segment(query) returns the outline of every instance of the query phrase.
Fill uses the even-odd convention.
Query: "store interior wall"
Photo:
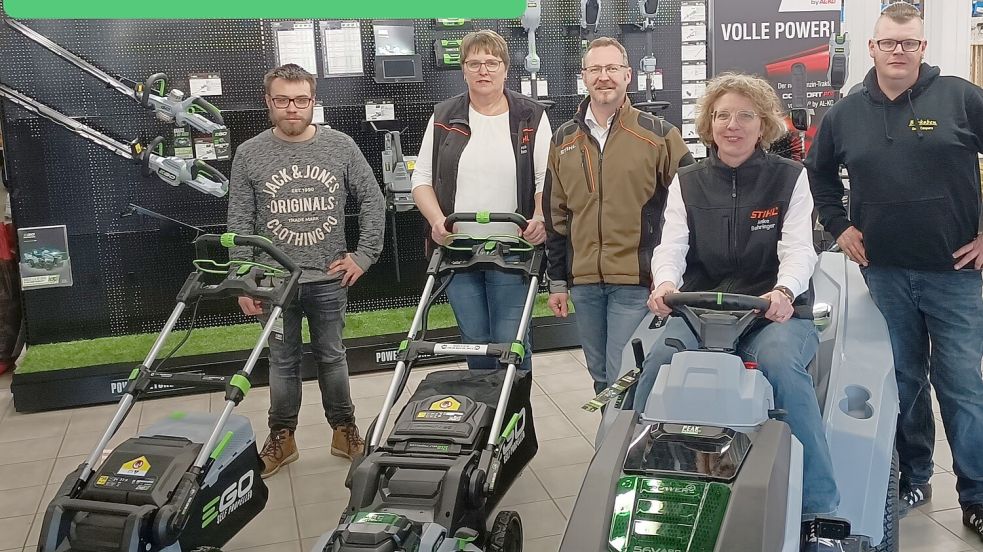
[[[224,231],[226,200],[139,176],[139,168],[19,108],[8,105],[4,110],[14,222],[20,227],[67,224],[75,279],[73,287],[32,290],[24,295],[31,344],[157,331],[172,309],[177,292],[191,268],[193,232],[139,216],[120,217],[130,202],[212,232]],[[137,80],[159,71],[170,74],[173,86],[187,91],[189,72],[221,72],[223,96],[208,98],[224,111],[233,148],[269,126],[262,98],[262,74],[276,64],[272,22],[255,20],[69,21],[29,21],[30,27],[110,72]],[[365,99],[394,99],[397,119],[409,126],[402,143],[406,155],[416,155],[426,122],[436,102],[466,90],[460,70],[436,71],[433,52],[434,20],[415,20],[416,46],[424,61],[424,83],[379,85],[373,81],[373,42],[371,21],[362,21],[364,76],[318,80],[318,93],[329,125],[353,137],[381,181],[382,137],[362,125]],[[153,121],[153,114],[0,24],[0,81],[121,140],[171,133],[171,126]],[[355,311],[416,305],[425,273],[422,218],[415,212],[397,214],[402,281],[395,280],[391,224],[382,259],[352,290],[350,308]],[[576,33],[580,2],[553,0],[543,2],[543,23],[537,38],[550,99],[557,101],[549,114],[554,128],[572,116],[581,97],[575,88],[580,60],[580,38]],[[680,125],[680,0],[663,0],[653,35],[664,84],[657,97],[673,104],[664,117]],[[621,37],[635,67],[647,50],[635,3],[622,2],[602,12],[600,34]],[[526,37],[517,20],[478,20],[473,27],[496,29],[508,42],[513,60],[506,86],[518,91],[527,49]],[[230,301],[219,305],[202,305],[197,325],[221,325],[248,321]],[[226,160],[208,162],[228,176],[232,164]],[[357,226],[352,223],[347,233],[351,243],[357,236]],[[633,101],[644,100],[644,93],[632,92]]]

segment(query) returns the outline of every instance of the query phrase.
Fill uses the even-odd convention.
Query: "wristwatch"
[[[785,295],[789,300],[790,302],[794,302],[795,296],[790,289],[785,286],[779,285],[772,288],[776,291],[778,291]]]

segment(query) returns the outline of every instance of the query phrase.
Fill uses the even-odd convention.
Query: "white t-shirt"
[[[509,123],[509,112],[493,116],[484,116],[469,106],[469,121],[471,135],[459,161],[454,210],[458,212],[475,212],[482,211],[511,213],[517,210],[516,167]],[[544,112],[536,133],[533,162],[535,171],[536,193],[542,193],[545,180],[552,129]],[[430,117],[412,177],[412,187],[432,186],[433,179],[432,166],[434,117]],[[457,227],[458,232],[481,238],[495,234],[517,235],[518,231],[515,225],[508,223],[479,224],[475,223],[459,223]]]

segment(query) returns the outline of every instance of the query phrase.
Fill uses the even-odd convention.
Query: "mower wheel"
[[[492,528],[488,536],[487,552],[521,552],[523,543],[523,535],[521,519],[518,513],[514,511],[500,511],[496,517]]]

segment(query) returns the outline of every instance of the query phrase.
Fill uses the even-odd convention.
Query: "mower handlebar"
[[[446,231],[453,231],[453,225],[458,222],[474,222],[484,224],[495,222],[501,222],[512,223],[518,226],[520,230],[525,230],[528,225],[528,220],[520,214],[515,212],[507,213],[475,212],[458,212],[448,215],[445,219],[444,224]]]
[[[293,274],[300,272],[300,267],[288,256],[265,237],[254,235],[240,235],[232,233],[219,234],[206,234],[199,237],[195,240],[195,243],[214,244],[218,244],[227,248],[231,248],[235,246],[244,246],[257,248],[266,253],[287,270]]]

